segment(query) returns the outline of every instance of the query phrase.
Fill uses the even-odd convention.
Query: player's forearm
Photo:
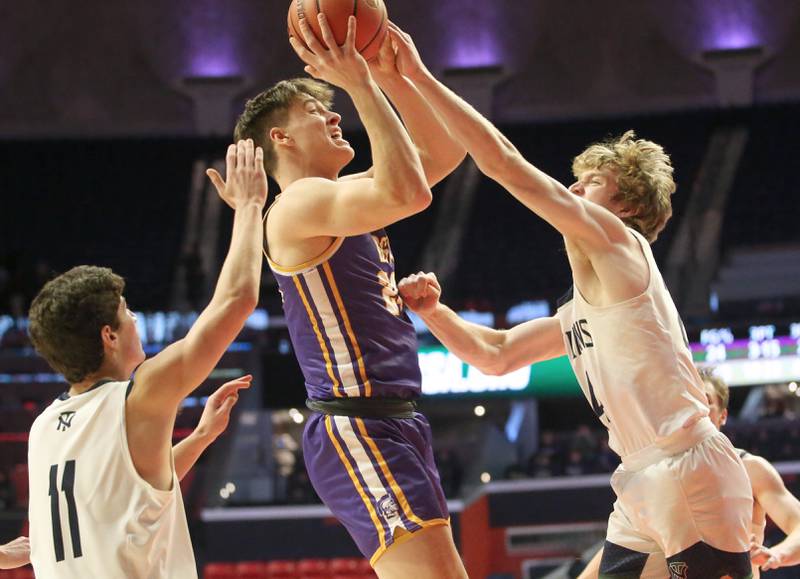
[[[577,579],[597,579],[599,575],[600,563],[603,553],[603,549],[601,548],[583,570]]]
[[[261,216],[261,207],[256,203],[250,203],[235,211],[231,241],[227,255],[222,267],[212,300],[212,304],[221,306],[243,316],[242,323],[257,305],[261,271],[263,238]]]
[[[416,86],[453,133],[454,137],[461,142],[481,170],[491,177],[507,168],[510,159],[519,155],[516,148],[497,128],[470,105],[428,72],[417,79]]]
[[[369,137],[373,161],[375,189],[381,194],[388,196],[394,202],[402,204],[430,203],[430,193],[418,153],[408,134],[387,100],[376,84],[369,82],[359,89],[350,91],[351,96]]]
[[[200,432],[196,429],[187,437],[173,447],[173,453],[176,473],[179,480],[183,479],[185,475],[189,472],[200,456],[215,439],[206,434]]]
[[[499,347],[502,340],[502,332],[466,321],[461,318],[449,307],[440,303],[432,313],[420,316],[438,340],[461,360],[488,374],[497,373],[497,368],[501,361]]]
[[[400,75],[393,75],[380,80],[380,86],[396,108],[419,152],[421,162],[429,185],[433,185],[451,173],[463,160],[466,154],[466,149],[454,136],[433,108],[411,81]]]
[[[800,525],[797,525],[787,536],[783,541],[770,548],[773,554],[779,558],[781,567],[795,566],[800,564]]]

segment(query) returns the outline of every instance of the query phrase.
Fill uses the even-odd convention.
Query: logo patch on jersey
[[[388,521],[391,521],[399,516],[399,509],[397,504],[391,495],[386,495],[378,501],[377,507],[382,517]]]
[[[71,427],[71,423],[76,413],[75,411],[67,411],[59,414],[57,428],[58,431],[65,431]]]
[[[671,575],[671,579],[686,579],[688,575],[688,564],[684,562],[670,562],[669,565],[669,570]]]

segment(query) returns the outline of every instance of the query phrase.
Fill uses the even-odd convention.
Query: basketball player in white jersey
[[[800,564],[800,501],[789,492],[780,475],[770,463],[761,457],[739,450],[750,480],[754,502],[751,527],[752,538],[751,555],[754,577],[760,577],[760,570],[768,570]],[[704,381],[710,409],[710,419],[719,430],[726,423],[728,415],[729,387],[708,369],[701,369],[700,374]],[[784,540],[770,548],[763,546],[766,516],[770,517],[787,536]],[[597,579],[602,552],[601,548],[577,579]],[[669,573],[663,553],[648,558],[647,566],[651,567],[665,579],[669,579]]]
[[[261,214],[268,192],[262,150],[245,141],[229,147],[227,154],[227,185],[213,169],[208,172],[220,195],[235,211],[231,244],[210,302],[185,337],[146,361],[133,316],[123,296],[124,280],[106,268],[79,266],[48,282],[33,301],[30,313],[30,334],[37,351],[69,381],[70,388],[33,423],[29,443],[29,514],[32,564],[38,578],[179,579],[198,577],[178,481],[179,473],[190,464],[197,447],[187,448],[184,457],[173,454],[172,435],[176,414],[182,400],[206,379],[256,306],[261,270]]]
[[[246,376],[229,382],[219,388],[208,398],[197,426],[192,433],[177,444],[173,449],[176,473],[181,481],[202,453],[227,427],[232,409],[238,400],[238,391],[243,388],[249,388],[252,376]],[[30,542],[28,537],[21,536],[10,542],[0,546],[0,569],[8,569],[17,568],[30,563]],[[49,411],[55,407],[51,406],[45,412]]]
[[[711,579],[728,574],[737,579],[751,576],[748,552],[752,498],[743,464],[728,440],[712,424],[702,382],[694,366],[680,319],[649,248],[671,214],[670,196],[675,187],[669,158],[657,144],[637,139],[631,131],[618,139],[591,146],[572,162],[577,181],[568,189],[530,164],[490,122],[432,76],[421,61],[409,35],[391,29],[405,73],[430,102],[482,170],[563,235],[575,286],[556,316],[531,321],[504,332],[465,322],[439,301],[441,289],[433,274],[414,275],[400,283],[401,295],[443,344],[463,360],[490,374],[504,374],[534,362],[568,354],[575,374],[600,420],[610,429],[610,446],[622,457],[622,464],[611,481],[618,498],[610,522],[600,576],[639,577],[650,552],[664,551],[675,577]]]

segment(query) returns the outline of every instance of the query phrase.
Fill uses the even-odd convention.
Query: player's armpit
[[[339,181],[333,181],[321,178],[306,178],[295,182],[283,193],[279,202],[274,204],[270,212],[270,226],[275,234],[285,239],[305,239],[324,236],[341,237],[363,234],[379,229],[424,210],[431,202],[430,190],[426,188],[395,191],[380,190],[372,177]]]

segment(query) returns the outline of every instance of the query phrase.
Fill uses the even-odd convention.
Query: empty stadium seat
[[[237,579],[269,579],[270,575],[267,569],[267,563],[255,561],[247,561],[243,562],[236,563],[236,575]]]
[[[203,575],[204,579],[237,579],[236,565],[229,563],[210,563],[205,566]]]
[[[322,559],[301,559],[297,565],[297,574],[304,579],[320,578],[329,576],[329,564],[328,560]]]
[[[297,566],[294,561],[280,560],[275,560],[273,561],[269,561],[266,565],[267,572],[270,579],[297,579],[298,576],[297,571]]]

